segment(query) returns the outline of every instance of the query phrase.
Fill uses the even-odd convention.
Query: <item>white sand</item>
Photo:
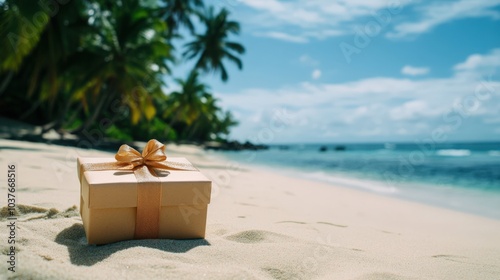
[[[18,203],[30,207],[20,207],[17,236],[18,260],[15,273],[7,272],[7,237],[5,213],[2,213],[2,228],[0,242],[3,254],[0,269],[0,278],[37,279],[368,279],[500,279],[500,221],[447,210],[310,181],[285,177],[274,172],[249,168],[237,171],[228,168],[230,162],[206,153],[195,147],[168,146],[169,155],[186,156],[218,184],[214,186],[208,217],[206,239],[181,241],[167,240],[135,240],[100,246],[86,246],[82,224],[77,209],[71,207],[79,204],[79,185],[76,173],[75,156],[113,156],[109,153],[41,144],[0,140],[0,182],[2,186],[1,199],[4,206],[7,196],[6,183],[7,163],[16,162],[19,178]]]

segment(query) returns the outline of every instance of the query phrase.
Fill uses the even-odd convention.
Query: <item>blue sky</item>
[[[211,0],[212,4],[229,9],[233,18],[241,22],[243,34],[235,39],[244,44],[247,49],[242,73],[230,66],[230,81],[223,85],[216,76],[208,76],[206,80],[225,108],[232,111],[241,124],[230,134],[232,138],[267,143],[306,142],[380,142],[418,141],[438,136],[433,141],[459,141],[500,140],[500,0],[451,0],[447,1],[325,0],[289,1],[267,0]]]

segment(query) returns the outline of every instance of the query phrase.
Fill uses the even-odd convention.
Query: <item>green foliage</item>
[[[215,140],[226,137],[229,133],[229,127],[233,126],[237,124],[229,113],[224,111],[217,105],[217,101],[209,91],[208,87],[199,81],[199,73],[195,70],[190,73],[187,80],[177,79],[177,82],[181,89],[170,94],[167,104],[168,108],[164,113],[164,117],[170,117],[171,120],[170,125],[182,132],[181,137],[188,140],[197,141]]]
[[[221,78],[224,82],[228,80],[228,74],[226,68],[223,63],[223,59],[227,59],[237,65],[240,70],[244,66],[238,56],[245,53],[245,48],[241,45],[235,42],[227,40],[230,34],[238,35],[240,31],[240,26],[237,22],[228,20],[229,12],[224,8],[216,14],[213,7],[209,7],[200,18],[206,29],[204,34],[197,34],[192,42],[185,44],[186,50],[183,55],[189,59],[197,59],[196,67],[206,72],[212,71],[221,73]]]
[[[212,6],[206,9],[202,0],[120,1],[94,0],[55,2],[40,1],[35,3],[18,0],[7,0],[0,3],[0,46],[0,114],[36,124],[44,124],[43,133],[50,129],[82,135],[88,130],[99,129],[108,137],[123,140],[144,140],[153,139],[203,141],[225,138],[236,123],[229,112],[225,112],[217,105],[217,101],[208,91],[208,87],[199,81],[199,73],[220,72],[222,81],[227,81],[228,74],[222,61],[228,60],[234,63],[241,69],[242,65],[239,55],[244,53],[244,47],[235,42],[229,41],[228,36],[239,34],[239,24],[228,19],[229,13],[224,9],[216,13]],[[180,36],[183,27],[194,39],[185,45],[184,58],[197,60],[196,66],[186,79],[176,79],[182,90],[170,93],[163,91],[165,78],[180,59],[175,57],[174,40],[186,40]],[[197,19],[206,30],[202,34],[195,28]]]
[[[0,38],[3,38],[0,41],[0,71],[18,71],[24,59],[33,49],[38,43],[41,35],[47,24],[49,15],[37,5],[34,5],[28,1],[17,1],[7,0],[2,5],[2,9],[0,9]]]
[[[133,139],[128,130],[129,129],[121,129],[116,126],[117,125],[112,125],[112,126],[108,128],[105,132],[108,137],[118,140],[128,141],[132,141]]]

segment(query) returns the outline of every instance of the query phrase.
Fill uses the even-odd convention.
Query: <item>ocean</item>
[[[294,176],[331,183],[337,185],[410,200],[493,218],[500,219],[500,142],[489,142],[487,143],[389,143],[367,144],[300,144],[272,145],[269,150],[236,152],[218,152],[234,161],[244,164],[272,167],[289,176]]]

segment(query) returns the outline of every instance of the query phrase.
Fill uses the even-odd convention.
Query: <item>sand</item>
[[[0,278],[27,279],[463,279],[500,279],[500,221],[359,191],[286,176],[274,170],[246,166],[234,167],[234,163],[212,153],[205,152],[196,147],[168,145],[168,155],[186,157],[215,182],[208,215],[206,240],[135,240],[100,246],[87,246],[81,220],[78,213],[79,185],[76,173],[75,156],[112,156],[112,153],[34,143],[0,140],[0,177],[2,206],[6,204],[7,192],[5,187],[8,162],[17,163],[19,179],[17,202],[20,206],[17,224],[16,243],[18,250],[15,274],[8,271],[7,256],[8,249],[5,210],[1,217],[4,230],[1,231],[0,244],[3,253],[0,268]]]

